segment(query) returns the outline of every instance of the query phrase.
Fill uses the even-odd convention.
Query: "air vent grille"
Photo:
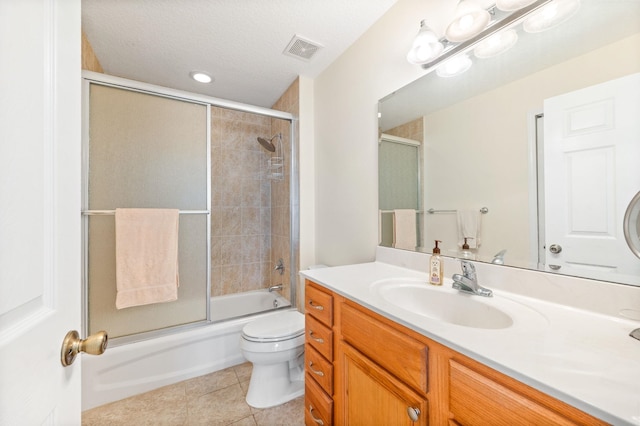
[[[286,55],[294,57],[303,60],[307,61],[311,60],[318,50],[322,48],[321,45],[310,40],[304,38],[297,35],[294,35],[290,42],[283,52]]]

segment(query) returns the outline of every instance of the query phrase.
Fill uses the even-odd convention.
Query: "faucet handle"
[[[468,261],[464,260],[461,261],[461,265],[462,271],[464,276],[470,279],[475,280],[476,278],[476,272],[474,264]]]

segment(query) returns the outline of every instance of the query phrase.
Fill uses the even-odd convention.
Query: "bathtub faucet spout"
[[[269,287],[268,290],[270,292],[276,291],[277,290],[282,291],[283,287],[283,284],[277,284],[279,285],[274,285]]]

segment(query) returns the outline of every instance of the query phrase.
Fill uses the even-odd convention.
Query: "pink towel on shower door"
[[[116,283],[117,289],[116,308],[120,309],[129,307],[177,300],[179,282],[178,273],[178,235],[179,211],[174,209],[116,209],[115,218],[116,262]]]

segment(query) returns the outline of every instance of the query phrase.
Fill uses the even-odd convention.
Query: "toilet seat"
[[[270,317],[250,322],[243,327],[242,336],[246,340],[254,342],[273,342],[289,340],[302,336],[305,332],[305,320],[304,315],[297,311],[287,311],[270,316]]]

